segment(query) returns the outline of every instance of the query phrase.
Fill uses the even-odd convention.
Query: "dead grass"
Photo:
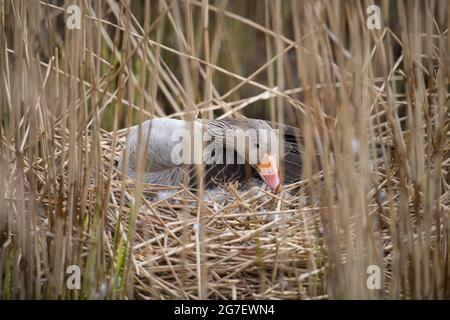
[[[449,216],[450,212],[450,165],[449,50],[448,25],[450,9],[446,1],[400,2],[381,1],[382,30],[369,30],[366,26],[366,2],[316,1],[215,2],[199,1],[74,1],[83,9],[82,30],[69,30],[63,25],[64,7],[61,1],[5,1],[0,1],[0,191],[0,298],[42,299],[275,299],[450,298]],[[265,190],[241,191],[231,184],[220,194],[197,193],[182,186],[172,187],[151,186],[119,176],[113,167],[130,127],[156,115],[188,119],[220,117],[238,112],[292,124],[302,129],[305,146],[303,180],[275,195]],[[81,290],[69,290],[66,285],[68,265],[81,267]],[[382,282],[381,290],[368,290],[368,266],[380,266]]]

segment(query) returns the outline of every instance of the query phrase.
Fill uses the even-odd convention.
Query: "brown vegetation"
[[[450,8],[446,1],[380,1],[382,29],[370,30],[366,27],[368,1],[172,1],[0,1],[0,298],[69,299],[153,299],[196,298],[221,299],[450,298],[450,139],[449,76],[450,41],[448,35]],[[305,145],[303,181],[286,187],[277,195],[265,190],[241,191],[231,184],[223,195],[205,196],[207,189],[197,193],[180,186],[170,188],[143,184],[118,175],[114,165],[131,126],[152,117],[213,118],[238,113],[297,125],[303,132]],[[81,30],[70,30],[64,25],[65,7],[78,3],[82,12]],[[80,291],[66,288],[67,266],[79,265],[82,277]],[[368,290],[368,266],[379,265],[382,277],[381,290]],[[377,144],[382,157],[375,156]],[[175,193],[160,193],[171,188]]]

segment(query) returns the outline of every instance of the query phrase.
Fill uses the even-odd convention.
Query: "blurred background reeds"
[[[193,0],[101,1],[75,0],[0,0],[0,299],[433,299],[450,299],[450,132],[449,83],[450,69],[449,6],[447,1],[371,1]],[[244,191],[229,185],[223,193],[208,197],[181,186],[159,187],[128,180],[116,172],[115,165],[130,127],[153,117],[171,117],[181,119],[210,119],[238,114],[292,124],[301,130],[304,143],[302,180],[274,194],[266,190]],[[366,10],[372,4],[379,6],[380,29],[370,29],[367,22],[377,12]],[[80,289],[67,286],[73,265],[80,268]],[[68,28],[74,25],[79,11],[80,28]]]

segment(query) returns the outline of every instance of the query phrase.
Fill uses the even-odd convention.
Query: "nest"
[[[321,235],[322,231],[319,212],[306,202],[305,181],[288,186],[278,194],[271,193],[267,188],[258,186],[245,190],[232,183],[218,189],[201,191],[188,189],[182,185],[174,187],[142,184],[142,197],[138,193],[135,180],[122,181],[117,172],[113,177],[110,205],[107,218],[111,247],[118,232],[128,241],[130,221],[135,221],[131,252],[135,281],[135,296],[147,299],[193,299],[197,298],[218,299],[297,299],[326,295],[325,268],[326,263]],[[112,157],[117,157],[123,147],[126,129],[118,133],[118,143],[115,148],[116,154]],[[110,145],[105,144],[105,160],[112,156]],[[109,133],[104,140],[111,139]]]

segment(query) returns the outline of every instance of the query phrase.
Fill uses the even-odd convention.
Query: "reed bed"
[[[449,299],[450,293],[449,217],[450,213],[450,167],[449,48],[448,28],[450,9],[446,1],[379,1],[381,29],[367,29],[367,7],[373,2],[319,1],[109,1],[0,1],[0,285],[0,299],[425,299]],[[302,129],[304,145],[302,181],[284,187],[277,195],[259,186],[246,191],[231,182],[216,190],[193,190],[183,186],[155,186],[127,178],[115,169],[131,126],[153,117],[198,118],[210,119],[238,113],[288,123]],[[81,29],[67,29],[68,5],[77,5],[81,11]],[[68,266],[79,266],[81,281],[79,289],[68,287]],[[373,288],[370,276],[374,266],[380,270],[380,286]]]

